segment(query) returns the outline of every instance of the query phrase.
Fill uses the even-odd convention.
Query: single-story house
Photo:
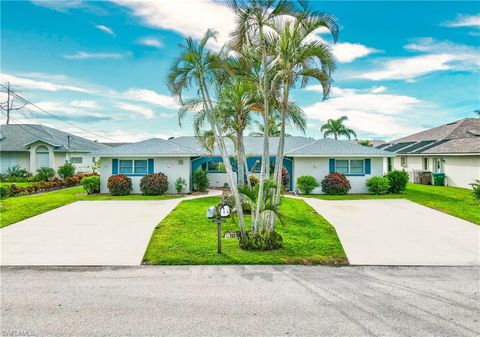
[[[93,154],[100,159],[101,193],[108,193],[107,182],[110,176],[118,174],[124,174],[132,178],[134,193],[140,193],[139,182],[145,174],[161,172],[168,176],[169,184],[169,192],[175,192],[174,182],[180,177],[187,181],[186,191],[192,191],[192,173],[202,167],[207,173],[209,181],[211,187],[225,187],[228,183],[228,179],[224,171],[221,157],[219,152],[209,153],[200,145],[195,137],[179,137],[166,140],[156,138],[101,150]],[[366,193],[365,181],[371,176],[381,176],[387,172],[387,158],[394,157],[393,153],[340,140],[326,139],[317,140],[304,137],[286,137],[285,142],[285,158],[283,163],[289,178],[289,189],[293,191],[297,190],[296,181],[299,176],[306,175],[313,175],[319,182],[330,172],[336,171],[346,174],[352,185],[351,193]],[[251,174],[258,175],[263,147],[263,137],[244,137],[248,169]],[[278,145],[278,137],[270,137],[270,163],[274,166],[276,150]],[[229,154],[235,167],[233,142],[226,140]],[[321,189],[317,188],[313,193],[321,193]]]
[[[389,159],[389,168],[406,170],[409,174],[411,182],[417,182],[421,172],[445,173],[447,185],[468,188],[470,183],[480,178],[480,118],[467,118],[433,128],[378,146],[376,148],[397,154],[396,157]]]
[[[108,147],[108,146],[59,130],[39,124],[11,124],[0,126],[0,172],[3,172],[9,168],[18,165],[34,174],[39,167],[49,167],[55,170],[67,161],[70,161],[75,164],[77,172],[90,172],[92,168],[92,164],[95,160],[91,153]]]

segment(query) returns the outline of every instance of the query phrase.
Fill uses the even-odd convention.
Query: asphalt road
[[[362,267],[241,266],[154,267],[144,266],[123,268],[101,267],[82,268],[48,267],[25,268],[5,267],[1,269],[1,292],[2,336],[130,336],[134,337],[157,336],[387,336],[455,336],[480,336],[479,279],[480,267]]]

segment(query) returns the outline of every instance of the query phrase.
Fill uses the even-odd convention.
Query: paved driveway
[[[189,198],[166,200],[130,201],[79,201],[22,221],[0,230],[1,250],[1,265],[140,265],[153,230],[158,223],[181,201]]]
[[[304,198],[315,210],[323,216],[335,227],[349,260],[351,264],[384,265],[476,265],[480,264],[480,226],[404,199],[388,200],[369,200],[329,201],[310,198]]]

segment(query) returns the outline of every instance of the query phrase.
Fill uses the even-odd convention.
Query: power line
[[[107,139],[113,141],[113,142],[117,142],[117,140],[104,136],[100,135],[78,126],[73,123],[67,121],[55,115],[40,107],[34,103],[28,100],[22,96],[14,92],[13,91],[13,95],[26,103],[35,107],[39,110],[49,115],[54,118],[74,127],[81,130],[85,132],[87,132],[98,137]],[[5,85],[1,84],[1,85],[5,90]]]

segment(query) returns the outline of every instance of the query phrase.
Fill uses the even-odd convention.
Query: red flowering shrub
[[[146,175],[141,179],[140,184],[140,188],[143,195],[161,195],[165,193],[168,189],[168,178],[165,174],[161,173],[152,174]]]
[[[130,194],[131,191],[133,186],[132,184],[132,180],[128,177],[120,174],[121,175],[113,175],[109,177],[107,184],[107,186],[111,194],[115,196],[126,195]]]
[[[321,183],[322,191],[327,194],[331,194],[338,195],[347,194],[351,187],[350,183],[346,177],[342,173],[334,172],[324,177]]]
[[[282,184],[285,189],[289,189],[289,179],[288,172],[286,168],[282,168],[282,173],[281,180]]]

